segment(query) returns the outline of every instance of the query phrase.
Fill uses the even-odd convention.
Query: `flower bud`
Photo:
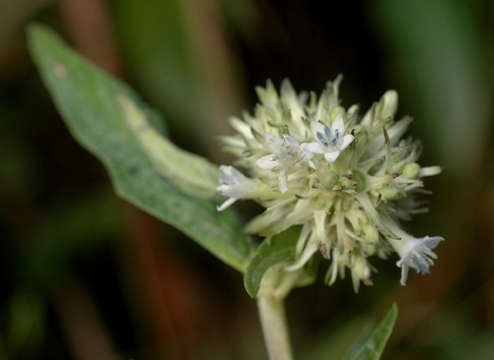
[[[378,192],[384,200],[391,200],[396,198],[398,194],[398,190],[395,187],[391,186],[384,186],[378,190]]]
[[[393,90],[388,90],[384,95],[381,100],[381,115],[383,119],[385,119],[394,118],[398,105],[398,94],[397,92]]]
[[[420,167],[417,163],[408,163],[404,168],[402,172],[402,175],[407,178],[414,179],[412,178],[416,178],[419,173]]]

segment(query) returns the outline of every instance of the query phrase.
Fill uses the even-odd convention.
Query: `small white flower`
[[[245,176],[239,171],[232,166],[221,165],[220,167],[221,175],[220,173],[219,183],[220,185],[216,188],[218,194],[229,197],[224,203],[217,207],[217,211],[222,211],[229,207],[237,200],[242,197],[247,193],[249,185],[250,179]]]
[[[354,136],[349,134],[345,135],[344,121],[342,116],[338,115],[333,121],[331,128],[318,121],[311,121],[311,129],[313,134],[317,141],[317,142],[302,144],[302,146],[305,150],[315,154],[324,154],[325,159],[330,163],[334,162],[345,148],[354,140]]]
[[[409,268],[415,269],[417,273],[424,274],[429,273],[429,267],[434,264],[433,259],[437,259],[437,255],[432,250],[445,238],[438,236],[431,237],[427,236],[423,238],[415,238],[410,236],[410,238],[404,238],[399,242],[406,242],[397,250],[401,258],[396,264],[401,268],[401,278],[400,283],[405,286],[408,275]]]
[[[258,167],[265,170],[279,170],[279,187],[281,193],[286,193],[287,189],[287,173],[290,167],[298,160],[308,163],[314,169],[314,164],[310,159],[312,158],[313,154],[302,149],[296,139],[288,135],[283,135],[282,139],[267,133],[264,136],[267,144],[272,153],[258,159],[255,164]]]

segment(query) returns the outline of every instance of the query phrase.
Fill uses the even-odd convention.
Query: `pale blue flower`
[[[342,151],[354,140],[354,136],[350,134],[345,135],[344,121],[342,116],[338,115],[333,121],[331,128],[318,121],[311,121],[311,129],[313,134],[317,141],[315,142],[302,144],[302,147],[307,151],[316,154],[324,154],[325,159],[330,163],[334,162],[339,156]]]
[[[224,196],[229,197],[224,203],[217,207],[217,211],[222,211],[231,206],[234,202],[243,197],[248,192],[249,182],[252,181],[242,174],[242,173],[232,166],[221,165],[220,167],[221,175],[220,173],[219,184],[220,184],[217,188],[217,193]]]
[[[284,135],[280,138],[267,133],[265,135],[265,141],[272,153],[258,159],[255,164],[258,167],[265,170],[279,171],[279,188],[281,193],[286,193],[287,189],[287,174],[291,166],[293,166],[297,161],[306,162],[311,168],[316,168],[311,160],[313,154],[302,149],[298,141],[289,135]]]
[[[400,259],[396,264],[401,268],[401,278],[400,283],[405,286],[406,284],[409,268],[414,269],[417,273],[424,274],[429,274],[429,269],[434,263],[433,259],[437,259],[437,255],[432,251],[444,238],[439,236],[416,238],[410,236],[409,238],[401,239],[400,242],[404,242],[402,246],[397,249]]]

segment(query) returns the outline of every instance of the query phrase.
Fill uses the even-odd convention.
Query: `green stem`
[[[290,342],[283,300],[270,296],[260,296],[257,301],[264,337],[270,360],[291,360],[293,359]]]

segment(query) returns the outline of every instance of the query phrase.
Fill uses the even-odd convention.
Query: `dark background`
[[[249,299],[242,286],[241,276],[175,230],[156,221],[115,197],[101,164],[79,146],[68,133],[27,54],[24,27],[34,21],[51,25],[87,58],[130,83],[149,104],[163,112],[174,141],[219,163],[231,161],[220,150],[214,136],[231,133],[226,118],[253,108],[256,101],[254,87],[271,78],[277,86],[288,76],[296,89],[322,91],[326,82],[343,73],[342,96],[345,107],[359,102],[363,112],[390,87],[400,93],[399,115],[414,115],[411,133],[424,141],[423,165],[444,165],[444,173],[425,182],[432,191],[430,211],[406,225],[414,235],[443,235],[447,240],[438,247],[439,258],[429,276],[411,275],[407,287],[400,287],[396,258],[373,262],[379,272],[373,275],[374,285],[354,294],[349,278],[329,288],[321,283],[294,291],[288,298],[287,309],[295,351],[300,359],[337,359],[370,321],[380,319],[394,299],[401,312],[383,359],[494,359],[494,217],[492,71],[494,45],[493,6],[491,1],[443,0],[396,1],[392,0],[327,2],[258,0],[0,0],[0,359],[266,359],[254,301]],[[252,209],[241,205],[247,216]]]

